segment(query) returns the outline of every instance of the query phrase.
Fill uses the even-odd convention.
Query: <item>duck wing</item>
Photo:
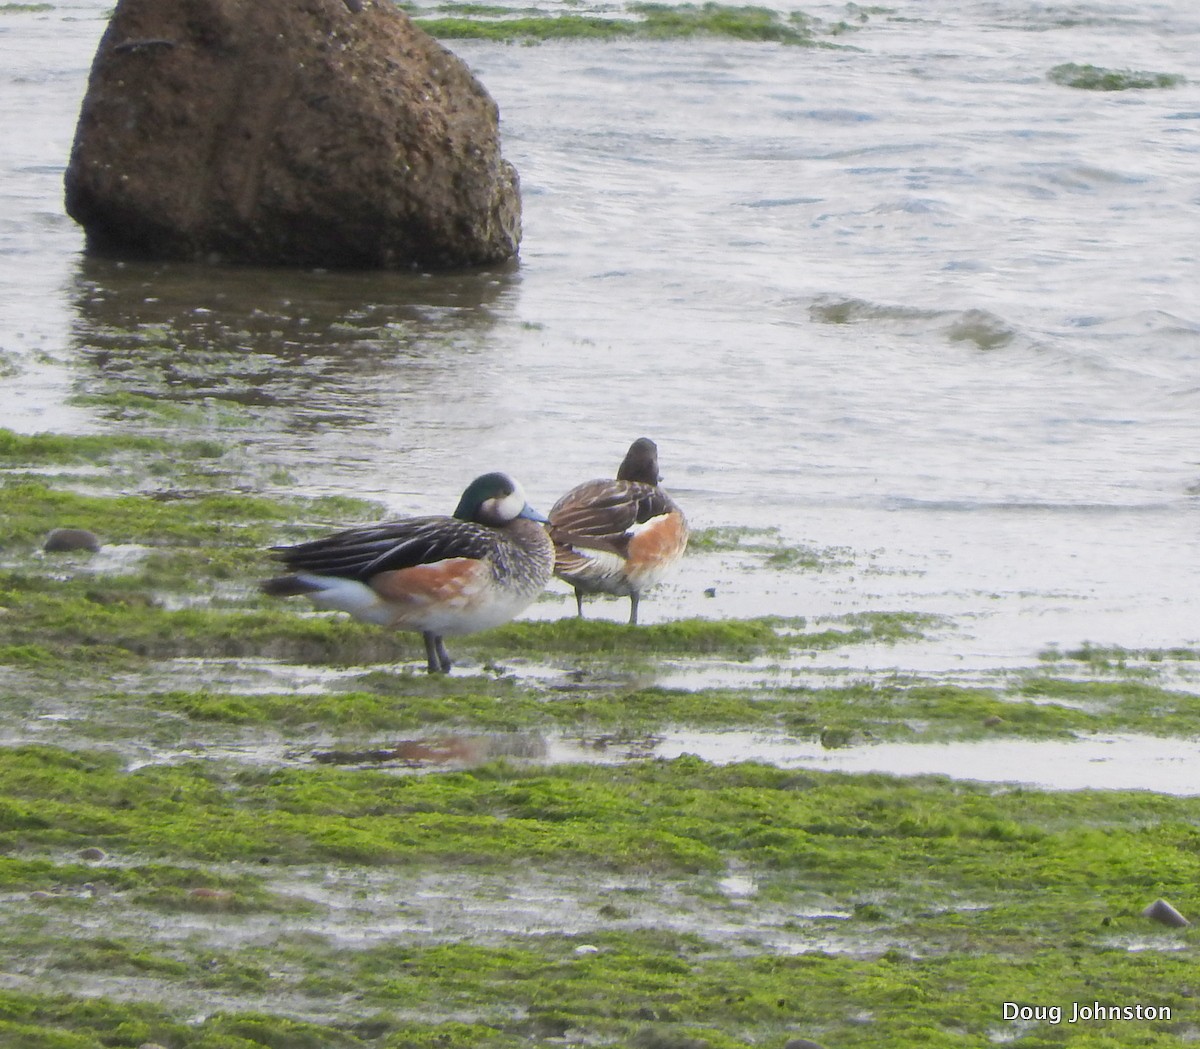
[[[453,558],[483,559],[494,551],[495,531],[479,524],[444,515],[406,519],[369,526],[352,528],[318,539],[291,546],[278,546],[271,549],[272,555],[293,570],[366,582],[378,573],[403,569]]]
[[[556,503],[549,513],[551,535],[558,544],[600,550],[608,550],[623,555],[634,530],[640,524],[677,509],[672,500],[658,487],[640,482],[614,480],[591,481],[575,488]]]

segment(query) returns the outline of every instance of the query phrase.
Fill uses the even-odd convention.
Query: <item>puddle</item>
[[[802,768],[849,772],[879,772],[905,776],[934,774],[967,780],[1028,785],[1053,790],[1093,789],[1148,790],[1177,795],[1200,795],[1200,776],[1197,772],[1200,741],[1133,735],[1105,735],[1052,741],[1012,739],[941,743],[884,743],[828,749],[818,742],[747,732],[708,733],[683,732],[664,735],[648,753],[640,751],[638,755],[670,759],[688,753],[717,764],[756,760],[785,768]],[[560,740],[550,751],[565,760],[594,760],[595,751]],[[607,760],[623,760],[620,747],[612,747]]]
[[[449,736],[402,740],[388,746],[363,750],[327,750],[314,752],[311,757],[319,763],[342,765],[361,765],[397,763],[410,767],[453,765],[464,766],[476,765],[491,759],[503,757],[542,762],[548,758],[547,739],[536,733],[513,733],[472,736]]]
[[[943,743],[879,743],[827,748],[818,741],[747,731],[706,732],[669,730],[660,734],[638,737],[545,735],[533,732],[435,736],[383,741],[342,748],[327,738],[318,745],[301,746],[283,740],[181,749],[158,755],[156,760],[226,759],[255,764],[329,764],[411,771],[470,767],[498,758],[540,764],[615,764],[644,759],[673,759],[689,753],[712,763],[762,762],[784,768],[861,773],[874,772],[903,776],[942,775],[961,780],[1019,784],[1051,790],[1147,790],[1180,796],[1200,795],[1200,777],[1196,772],[1200,741],[1125,734],[1100,735],[1061,740],[994,739]],[[137,764],[150,763],[144,754]]]
[[[283,731],[265,726],[194,725],[181,718],[162,718],[138,738],[98,739],[91,712],[66,700],[29,719],[6,726],[0,740],[6,747],[31,743],[110,750],[121,754],[128,767],[214,759],[252,766],[308,766],[316,764],[386,768],[401,772],[470,767],[500,759],[548,766],[573,763],[612,765],[646,759],[670,760],[689,753],[711,763],[761,762],[783,768],[862,773],[877,772],[900,776],[943,775],[956,779],[1019,784],[1052,790],[1146,790],[1181,796],[1200,795],[1200,740],[1124,733],[1091,734],[1047,741],[1012,737],[943,742],[851,742],[846,746],[828,747],[815,738],[800,738],[762,730],[707,731],[670,728],[642,735],[524,731],[419,733]],[[289,684],[298,697],[323,691],[330,683],[361,672],[297,668]],[[237,684],[246,691],[275,691],[277,667],[267,661],[261,666],[241,666]]]

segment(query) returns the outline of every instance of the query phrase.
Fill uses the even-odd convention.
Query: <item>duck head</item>
[[[648,438],[642,437],[633,442],[619,468],[617,474],[618,480],[639,482],[652,485],[658,485],[661,479],[659,472],[657,449],[655,442]]]
[[[548,519],[528,505],[524,491],[514,479],[502,472],[494,472],[479,476],[465,489],[453,516],[458,519],[496,527],[505,525],[518,518],[525,518],[545,523]]]

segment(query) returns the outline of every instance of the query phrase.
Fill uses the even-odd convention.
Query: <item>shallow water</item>
[[[849,549],[849,563],[820,572],[777,573],[697,558],[643,610],[648,621],[681,615],[820,614],[899,609],[947,614],[956,626],[931,643],[853,652],[856,669],[972,673],[1033,663],[1043,648],[1091,641],[1134,648],[1198,643],[1200,360],[1195,172],[1200,155],[1200,11],[1187,0],[1150,4],[929,3],[876,14],[837,51],[713,40],[646,43],[453,44],[500,103],[505,151],[523,176],[525,238],[519,265],[468,275],[307,273],[119,263],[86,258],[80,231],[61,211],[61,181],[87,73],[109,3],[71,0],[48,12],[0,14],[0,111],[7,137],[0,163],[0,361],[6,388],[3,424],[23,430],[98,431],[123,411],[88,398],[132,394],[189,408],[183,415],[153,414],[135,425],[176,435],[219,430],[261,460],[288,468],[296,491],[364,493],[401,512],[445,511],[474,473],[510,468],[543,507],[577,480],[612,472],[632,436],[658,439],[667,483],[696,525],[777,526],[786,541]],[[1192,82],[1172,90],[1091,93],[1052,85],[1045,73],[1065,61],[1182,74]],[[570,610],[566,594],[532,613],[552,617]],[[837,21],[845,8],[816,4],[804,10]],[[623,618],[624,605],[597,603],[594,614]]]
[[[407,768],[466,766],[501,757],[539,763],[616,763],[649,758],[668,760],[689,754],[720,765],[754,760],[788,768],[851,772],[877,772],[898,775],[943,775],[958,779],[1015,784],[1051,790],[1149,790],[1178,795],[1200,794],[1194,768],[1200,753],[1200,742],[1128,734],[1094,735],[1058,740],[994,739],[931,743],[868,743],[827,749],[818,740],[793,738],[768,732],[670,730],[651,737],[622,740],[584,739],[560,735],[545,737],[530,733],[420,739],[390,744],[384,751],[320,752],[317,760],[366,765],[379,761]],[[248,757],[248,748],[235,754],[243,761]]]

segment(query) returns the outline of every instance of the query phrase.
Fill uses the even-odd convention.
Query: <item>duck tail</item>
[[[312,578],[299,575],[286,575],[265,580],[260,583],[260,589],[266,594],[273,597],[287,597],[309,595],[322,589]]]

